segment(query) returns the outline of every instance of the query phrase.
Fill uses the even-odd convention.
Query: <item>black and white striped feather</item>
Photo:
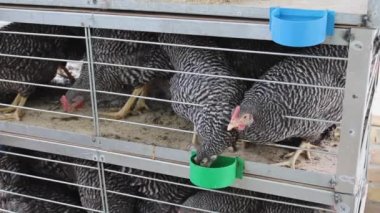
[[[0,53],[4,54],[8,54],[26,56],[42,57],[74,60],[82,58],[85,51],[85,44],[84,39],[63,38],[40,36],[23,35],[7,33],[0,33]],[[58,66],[63,62],[10,57],[6,56],[0,56],[0,79],[14,80],[19,81],[35,83],[47,84],[56,76]],[[69,35],[80,36],[84,34],[83,28],[34,24],[16,23],[12,23],[0,29],[3,31],[10,31],[34,33]],[[10,83],[6,82],[0,82],[0,91],[7,93],[21,94],[22,96],[27,97],[34,91],[35,87],[30,85]]]
[[[231,195],[208,191],[201,191],[188,198],[183,204],[185,206],[211,211],[219,212],[224,213],[261,213],[311,213],[316,211],[311,209],[299,207],[283,204],[243,197],[240,197]],[[276,196],[270,195],[244,190],[233,188],[229,188],[222,191],[231,193],[238,194],[245,196],[250,196],[259,197],[265,199],[275,200],[284,202],[295,203],[300,202],[295,200],[287,198],[283,198]],[[179,211],[179,213],[193,213],[204,212],[182,207]],[[310,203],[305,202],[301,204],[310,205]]]
[[[178,73],[173,76],[170,82],[171,86],[170,88],[172,100],[203,105],[202,107],[173,103],[172,107],[177,114],[193,122],[202,141],[202,145],[197,154],[196,160],[201,161],[215,155],[219,154],[235,143],[238,135],[234,132],[227,132],[226,130],[233,107],[242,100],[245,88],[245,84],[237,80],[215,77],[182,74]],[[176,70],[188,73],[209,74],[223,76],[238,76],[231,67],[224,53],[219,51],[181,47],[163,46],[163,48],[169,57],[171,62]],[[163,34],[159,38],[159,42],[203,46],[217,46],[211,39],[192,36]]]
[[[305,118],[317,119],[340,122],[342,114],[343,89],[330,89],[289,85],[263,82],[257,82],[245,94],[241,107],[240,116],[249,113],[253,115],[253,122],[242,134],[244,138],[250,140],[255,143],[270,143],[280,141],[293,137],[299,137],[313,141],[317,141],[322,132],[331,126],[331,123],[287,118],[284,116],[293,116]],[[299,57],[288,57],[268,70],[260,79],[264,80],[295,83],[340,88],[345,87],[345,71],[347,66],[347,62],[343,60],[320,59]],[[338,57],[347,57],[348,51],[346,46],[333,46],[321,45],[315,47],[307,48],[299,51],[304,54]]]
[[[118,66],[117,65],[124,65],[166,69],[170,69],[171,66],[169,62],[164,56],[160,47],[155,45],[142,44],[138,43],[121,41],[115,41],[100,39],[94,39],[92,44],[93,56],[94,62],[106,63],[111,64],[117,64],[116,66],[100,64],[94,64],[94,74],[96,90],[125,93],[130,93],[136,87],[147,83],[154,79],[161,78],[168,78],[171,73],[135,68],[129,68]],[[98,37],[144,41],[157,41],[157,34],[153,33],[115,30],[97,29],[93,29],[92,35]],[[84,66],[80,76],[73,85],[73,88],[77,88],[90,89],[88,67]],[[70,90],[65,95],[70,102],[76,96],[81,95],[86,101],[90,101],[90,93]],[[105,101],[112,101],[116,98],[107,94],[97,93],[98,103]],[[128,98],[119,97],[117,99],[124,101]]]

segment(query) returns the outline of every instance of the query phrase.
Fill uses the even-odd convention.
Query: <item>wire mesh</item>
[[[129,197],[144,201],[150,201],[156,203],[161,204],[204,212],[216,212],[208,210],[184,205],[180,203],[176,203],[168,202],[164,200],[151,198],[137,194],[136,195],[132,189],[130,192],[122,192],[111,190],[106,190],[107,174],[116,174],[128,177],[129,179],[133,179],[134,183],[144,182],[140,180],[148,180],[148,182],[144,185],[139,184],[139,187],[146,187],[150,190],[159,190],[154,187],[160,187],[160,184],[168,184],[164,187],[184,187],[193,189],[199,191],[207,191],[235,197],[234,199],[245,198],[253,200],[292,206],[306,209],[321,210],[328,212],[335,212],[328,208],[315,205],[294,203],[294,201],[288,201],[273,197],[274,199],[260,197],[258,196],[240,194],[232,192],[208,189],[201,188],[196,186],[175,181],[170,179],[164,180],[165,175],[159,175],[152,173],[147,173],[140,171],[140,173],[132,173],[139,170],[133,170],[123,167],[120,171],[104,168],[103,163],[94,161],[96,163],[97,167],[71,162],[76,160],[70,157],[70,162],[63,160],[53,160],[46,157],[40,157],[45,155],[44,154],[34,155],[27,150],[27,154],[18,153],[17,149],[9,151],[1,151],[0,159],[7,155],[16,157],[19,159],[27,159],[36,160],[40,162],[46,162],[55,163],[58,165],[68,166],[96,170],[103,185],[99,187],[94,187],[62,181],[52,179],[34,175],[30,175],[23,172],[16,172],[8,170],[0,169],[0,175],[7,174],[12,174],[18,176],[53,182],[69,186],[75,186],[75,188],[85,188],[100,191],[105,190],[104,201],[102,201],[105,210],[99,210],[83,206],[73,205],[69,203],[62,202],[55,200],[43,198],[29,194],[13,192],[9,190],[0,189],[2,193],[3,199],[7,198],[5,194],[9,194],[34,200],[41,201],[64,206],[74,208],[96,212],[109,212],[107,205],[107,195],[112,194],[119,195],[123,197]],[[12,163],[11,159],[7,161],[2,160],[2,164],[1,167],[4,167],[6,163]],[[78,173],[75,175],[86,175],[86,173]],[[159,184],[151,184],[156,182]],[[90,197],[90,200],[95,198]],[[126,184],[131,183],[127,181]],[[4,211],[10,211],[5,209],[4,209]]]
[[[193,131],[148,124],[130,121],[120,121],[113,119],[101,117],[97,118],[96,100],[95,93],[100,93],[112,95],[116,95],[139,98],[170,103],[176,103],[202,107],[202,105],[195,103],[190,103],[167,100],[167,99],[154,98],[138,95],[129,94],[107,91],[101,91],[91,92],[94,88],[95,81],[91,80],[94,79],[93,74],[94,65],[118,66],[119,67],[134,69],[150,70],[160,72],[166,72],[179,73],[189,75],[196,75],[208,77],[223,78],[248,81],[278,84],[325,89],[342,90],[345,88],[304,84],[302,83],[282,82],[278,82],[266,80],[229,76],[217,75],[198,73],[191,73],[178,70],[171,70],[121,64],[117,64],[93,61],[91,46],[92,44],[92,39],[120,42],[124,42],[164,46],[166,46],[204,49],[207,50],[234,52],[254,54],[266,54],[279,56],[306,57],[327,60],[341,60],[345,61],[348,59],[344,57],[333,57],[319,56],[300,54],[276,52],[238,49],[204,46],[168,43],[147,41],[142,41],[130,39],[111,38],[107,37],[91,36],[90,28],[85,28],[85,36],[77,36],[63,35],[64,38],[78,38],[86,40],[87,50],[87,60],[77,60],[73,62],[79,62],[88,63],[88,67],[90,67],[90,89],[69,88],[70,90],[79,91],[90,91],[92,102],[91,106],[96,108],[92,108],[92,116],[85,116],[71,113],[67,113],[68,116],[74,116],[84,118],[93,119],[95,130],[95,135],[99,135],[99,120],[106,121],[110,121],[132,125],[136,125],[144,127],[155,128],[186,133],[194,133]],[[12,34],[36,36],[59,37],[61,35],[55,34],[31,33],[8,31],[1,31],[1,33],[8,34]],[[34,59],[58,61],[63,62],[69,60],[63,59],[58,59],[42,57],[24,56],[19,56],[8,54],[2,54],[2,56]],[[337,121],[330,121],[319,119],[305,118],[289,115],[283,115],[290,119],[295,119],[306,120],[339,124]],[[40,109],[41,112],[49,112],[64,115],[64,113],[45,110]],[[24,107],[15,106],[15,108],[19,108],[38,111],[35,109]],[[47,86],[51,88],[62,89],[67,89],[59,86]],[[16,83],[16,81],[4,79],[0,81],[5,81],[9,83]],[[37,86],[44,86],[41,84],[36,84],[25,82],[27,84]],[[1,105],[10,107],[10,105],[1,104]],[[321,153],[324,151],[315,151]],[[309,150],[312,152],[316,150]]]
[[[318,60],[333,60],[347,62],[348,57],[337,57],[318,55],[312,55],[260,50],[252,50],[207,46],[202,46],[161,42],[93,36],[90,27],[85,27],[85,36],[80,36],[38,33],[31,33],[11,31],[0,31],[0,34],[36,36],[45,37],[60,38],[83,39],[86,45],[85,60],[76,60],[60,58],[53,58],[29,55],[18,55],[6,53],[0,53],[0,57],[6,57],[36,61],[65,62],[78,62],[86,64],[89,78],[89,83],[88,88],[78,88],[40,83],[31,82],[0,78],[0,82],[8,83],[12,85],[17,84],[63,90],[83,92],[89,93],[91,98],[91,113],[73,112],[64,112],[56,110],[51,110],[33,107],[17,106],[10,104],[0,103],[0,106],[9,107],[42,113],[49,113],[67,117],[74,117],[92,120],[92,134],[95,138],[106,135],[101,129],[111,123],[125,124],[150,131],[152,129],[165,130],[173,132],[191,134],[197,134],[194,127],[180,127],[180,125],[166,126],[165,123],[160,125],[128,119],[119,120],[105,117],[99,113],[98,98],[101,94],[116,96],[142,99],[160,103],[177,104],[198,107],[205,107],[205,105],[199,103],[179,101],[156,97],[152,97],[145,95],[138,95],[115,91],[97,90],[96,67],[99,66],[114,67],[143,71],[153,71],[159,73],[181,74],[191,76],[208,77],[212,79],[221,79],[238,80],[244,82],[273,84],[284,85],[300,89],[305,88],[311,88],[319,90],[330,90],[343,92],[345,87],[315,85],[304,82],[300,83],[275,81],[255,78],[187,72],[179,70],[150,67],[128,64],[104,62],[94,60],[99,56],[94,56],[95,53],[93,49],[94,42],[106,41],[117,42],[122,42],[146,45],[163,46],[186,48],[191,48],[210,51],[220,51],[233,53],[252,54],[260,54],[274,56],[315,59]],[[27,158],[89,169],[97,169],[100,186],[98,187],[87,186],[73,183],[0,169],[1,173],[16,175],[31,178],[79,187],[96,190],[100,191],[102,207],[101,210],[83,207],[41,198],[34,196],[25,195],[1,189],[0,191],[6,193],[61,205],[97,212],[109,212],[108,200],[110,193],[142,200],[207,212],[213,212],[207,210],[185,206],[181,204],[175,204],[165,201],[142,196],[131,193],[126,193],[108,189],[106,182],[107,172],[128,176],[132,178],[146,179],[152,181],[201,190],[201,188],[187,184],[183,184],[151,177],[122,172],[105,168],[104,162],[97,161],[97,167],[89,166],[32,156],[0,150],[1,154]],[[299,204],[295,203],[238,194],[215,190],[207,190],[215,193],[276,203],[289,205],[308,209],[321,210],[329,212],[334,212],[334,210],[322,207]],[[339,154],[336,150],[319,150],[276,144],[256,144],[259,146],[290,149],[314,152],[314,153],[335,156]],[[302,117],[291,115],[283,115],[283,117],[292,120],[299,120],[311,122],[319,122],[340,125],[341,121],[315,118]],[[375,79],[378,73],[374,72],[370,77],[368,90],[372,90],[376,84]],[[74,122],[70,130],[74,132],[82,127],[76,127]],[[137,137],[121,138],[127,140],[138,140]],[[96,149],[102,149],[102,144],[97,144]],[[116,150],[116,152],[121,151],[131,152],[131,150]],[[163,140],[168,140],[166,136],[162,136]],[[115,129],[111,132],[120,131],[120,129]],[[243,142],[251,142],[246,140],[240,140]],[[332,142],[326,139],[325,142]],[[0,134],[4,135],[4,131]]]

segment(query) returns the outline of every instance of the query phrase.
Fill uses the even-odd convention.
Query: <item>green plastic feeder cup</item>
[[[203,167],[196,164],[193,160],[196,154],[195,152],[192,152],[190,160],[190,180],[193,184],[203,188],[214,189],[224,188],[230,186],[234,183],[236,178],[240,179],[243,177],[244,167],[244,160],[238,157],[232,157],[220,156],[214,161],[210,167]]]

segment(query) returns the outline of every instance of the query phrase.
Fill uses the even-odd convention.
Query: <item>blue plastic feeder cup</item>
[[[285,46],[298,47],[305,47],[317,45],[323,43],[325,40],[327,35],[333,35],[334,31],[335,17],[335,12],[326,10],[306,10],[300,9],[278,8],[270,8],[270,28],[272,35],[273,41],[277,43]]]

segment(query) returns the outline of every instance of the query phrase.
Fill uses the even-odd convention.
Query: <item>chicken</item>
[[[234,106],[242,100],[245,88],[244,84],[237,80],[208,76],[182,74],[178,73],[173,76],[170,81],[171,100],[196,104],[200,104],[203,106],[198,106],[173,103],[172,107],[177,114],[191,121],[194,125],[202,141],[202,146],[198,149],[195,161],[204,165],[209,165],[216,156],[228,147],[234,146],[237,139],[237,132],[227,132],[228,119]],[[237,75],[230,66],[223,52],[199,49],[181,47],[163,46],[163,47],[175,69],[181,71],[188,73],[192,73],[231,76]],[[207,38],[178,35],[162,34],[159,38],[159,42],[182,44],[204,46],[217,46],[212,40]]]
[[[105,186],[107,190],[119,192],[123,193],[136,194],[136,187],[131,186],[131,182],[133,179],[127,176],[119,174],[114,173],[106,174],[105,181]],[[108,208],[109,212],[133,212],[134,207],[136,200],[130,197],[126,197],[113,193],[107,192],[107,196]],[[104,206],[102,204],[102,198],[100,190],[83,187],[78,188],[82,205],[87,208],[98,210],[104,210]],[[79,166],[75,167],[76,183],[82,185],[92,187],[100,188],[99,173],[97,169],[92,169]],[[89,160],[76,159],[74,163],[78,164],[98,168],[96,162],[88,161]],[[121,167],[117,166],[105,165],[105,169],[111,169],[119,171]]]
[[[186,198],[196,193],[198,190],[194,188],[176,185],[169,183],[165,183],[149,179],[140,178],[136,178],[133,185],[137,185],[139,194],[145,197],[175,204],[180,204],[184,202]],[[154,202],[142,200],[139,200],[137,206],[136,212],[143,213],[151,213],[155,212],[170,213],[175,213],[178,211],[178,207],[171,205],[163,204],[158,202]],[[160,180],[183,184],[191,186],[190,180],[186,179],[150,172],[138,170],[132,170],[134,174]]]
[[[241,51],[226,51],[225,53],[229,62],[234,70],[242,77],[248,78],[257,79],[264,74],[267,70],[273,66],[286,58],[288,56],[282,55],[273,55],[276,53],[292,53],[298,49],[283,46],[277,44],[272,41],[261,40],[243,39],[221,38],[215,38],[216,41],[219,47],[232,49]],[[249,88],[256,82],[254,81],[243,81]],[[243,149],[249,147],[247,146],[251,144],[244,141],[239,141],[243,144],[241,146]],[[242,51],[256,51],[261,53],[252,53],[240,52]],[[271,53],[273,54],[266,54]]]
[[[171,67],[170,63],[163,56],[161,48],[158,46],[117,41],[95,39],[93,43],[93,56],[95,62],[112,63],[117,64],[139,66],[166,69]],[[154,79],[161,78],[168,78],[171,73],[122,67],[118,66],[100,65],[94,65],[94,73],[96,89],[98,90],[124,93],[133,89],[132,95],[146,96],[149,90],[147,83]],[[149,33],[112,30],[95,29],[92,35],[97,36],[112,38],[149,41],[157,41],[157,34]],[[61,99],[62,106],[65,111],[71,112],[78,108],[86,101],[90,100],[90,93],[70,90]],[[102,115],[116,119],[120,119],[124,118],[134,110],[141,111],[149,108],[145,103],[145,99],[139,99],[135,97],[131,97],[119,111],[115,113],[102,113]],[[89,89],[88,70],[83,70],[80,76],[72,87],[76,88],[82,88]],[[98,95],[103,100],[105,96],[109,96],[108,94]]]
[[[264,201],[250,198],[240,197],[208,191],[201,191],[188,198],[183,204],[184,206],[206,210],[210,211],[214,211],[224,213],[228,213],[232,212],[237,213],[287,213],[310,213],[315,212],[311,209],[282,204],[268,201]],[[238,189],[230,188],[223,190],[229,193],[239,194],[247,196],[253,196],[268,199],[275,200],[292,203],[296,203],[296,200],[269,195]],[[179,211],[179,213],[193,213],[204,212],[183,207]],[[304,204],[310,206],[310,203]]]
[[[16,184],[11,185],[7,185],[4,189],[5,190],[20,194],[22,194],[64,203],[81,207],[79,198],[77,194],[69,189],[63,185],[45,181],[34,179],[21,178],[20,182]],[[36,212],[45,212],[84,213],[85,211],[79,208],[66,206],[66,205],[51,203],[51,202],[34,199],[12,194],[8,194],[5,192],[6,195],[2,199],[0,204],[2,209],[5,209],[10,211],[23,213]]]
[[[0,189],[9,192],[4,192],[0,193],[1,202],[0,203],[0,208],[15,212],[65,212],[69,213],[80,212],[85,212],[81,209],[67,206],[30,198],[24,196],[16,195],[19,194],[33,196],[44,199],[47,199],[81,207],[80,206],[80,201],[77,191],[73,190],[66,185],[50,182],[9,173],[7,171],[26,174],[30,174],[30,165],[25,164],[26,161],[21,157],[0,153],[0,168],[5,171],[0,172]],[[7,151],[15,151],[8,147],[2,146],[0,150]]]
[[[0,53],[5,54],[20,55],[25,56],[44,57],[64,59],[77,59],[82,58],[85,51],[84,39],[64,38],[10,34],[0,33]],[[10,57],[6,56],[1,56],[0,61],[0,79],[10,80],[34,83],[47,84],[54,78],[57,72],[57,69],[63,62]],[[24,106],[30,94],[34,93],[35,86],[24,84],[19,84],[0,81],[0,91],[7,93],[17,94],[12,103],[12,107],[1,108],[0,111],[4,113],[0,115],[0,119],[11,119],[20,120],[22,113],[21,108],[15,108]],[[11,31],[35,33],[70,35],[83,35],[83,29],[79,28],[47,25],[39,25],[19,23],[13,23],[1,28],[2,31]],[[68,47],[73,44],[77,45],[75,49]]]
[[[317,142],[321,140],[321,134],[332,125],[331,123],[320,121],[310,121],[298,119],[292,119],[284,116],[292,116],[315,119],[336,121],[340,121],[342,113],[343,90],[335,89],[328,89],[312,87],[305,87],[272,83],[258,82],[253,85],[246,93],[241,105],[235,108],[228,127],[229,130],[236,129],[242,132],[242,137],[255,143],[272,143],[295,137],[299,137],[310,142]],[[345,83],[345,72],[347,64],[346,61],[338,60],[331,60],[311,58],[288,57],[268,70],[260,79],[265,80],[283,82],[288,82],[330,87],[344,87]],[[339,57],[347,57],[348,52],[346,46],[329,46],[321,45],[303,50],[301,51],[306,54],[315,54]],[[289,161],[282,165],[288,165],[295,169],[295,161],[303,151],[297,151]],[[302,143],[301,148],[309,148],[312,146],[307,143]]]
[[[124,167],[110,165],[106,164],[105,166],[106,170],[118,171],[118,173],[107,171],[105,171],[105,175],[106,189],[112,191],[140,196],[152,199],[156,199],[172,203],[181,203],[188,197],[196,192],[196,190],[192,188],[178,186],[149,179],[139,178],[130,175],[136,175],[173,182],[190,184],[189,180],[135,169]],[[107,193],[108,207],[110,212],[139,212],[143,213],[154,212],[160,212],[167,213],[176,212],[176,208],[172,206],[155,202],[137,200],[134,198],[120,195],[110,192]],[[98,190],[81,187],[79,190],[82,203],[83,206],[99,210],[102,209],[101,197]],[[80,167],[76,167],[77,184],[95,187],[99,187],[99,178],[98,171],[92,169]],[[85,165],[95,167],[97,163],[78,159],[76,162]],[[119,173],[127,173],[124,175]]]
[[[287,57],[283,55],[276,55],[261,53],[248,53],[232,51],[226,51],[225,53],[229,62],[235,71],[239,73],[240,76],[248,78],[252,78],[256,79],[265,73],[268,69]],[[279,45],[271,41],[260,40],[244,39],[220,38],[215,38],[216,41],[219,47],[232,49],[236,49],[246,51],[257,51],[275,53],[289,53],[294,52],[297,48],[291,48]],[[251,87],[253,82],[247,82]]]

